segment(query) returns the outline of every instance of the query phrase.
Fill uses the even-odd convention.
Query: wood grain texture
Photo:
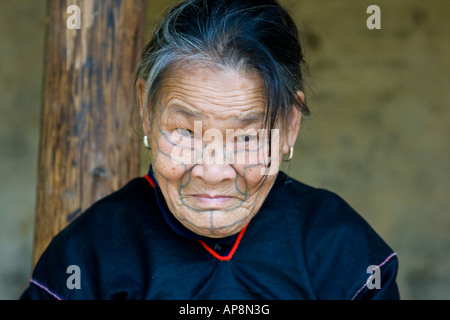
[[[53,237],[75,218],[97,200],[118,189],[131,179],[139,175],[140,145],[139,137],[132,125],[134,98],[132,83],[133,74],[143,45],[145,25],[145,0],[77,0],[73,1],[57,0],[47,0],[44,75],[42,101],[41,128],[35,227],[32,261],[34,265]],[[81,29],[67,29],[66,22],[70,15],[66,12],[68,5],[78,5],[81,10]]]

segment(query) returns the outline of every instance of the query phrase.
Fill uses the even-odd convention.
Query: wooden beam
[[[139,175],[140,143],[137,127],[133,131],[134,97],[132,83],[133,73],[143,45],[145,26],[145,0],[47,0],[45,52],[40,147],[33,252],[33,267],[54,236],[95,201],[118,189],[131,179]],[[69,29],[66,22],[72,15],[66,11],[70,5],[76,5],[80,10],[80,29]]]

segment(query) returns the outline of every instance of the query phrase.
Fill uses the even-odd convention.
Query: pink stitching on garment
[[[63,299],[51,291],[46,287],[37,281],[32,278],[31,277],[30,282],[36,285],[47,292],[58,300],[63,300]]]
[[[373,268],[371,275],[368,278],[366,282],[356,293],[351,299],[352,300],[354,300],[362,290],[366,287],[368,283],[371,278],[370,277],[373,273],[373,272],[376,268],[380,268],[381,267],[386,263],[394,256],[396,255],[396,252],[394,252],[386,258],[381,264]]]

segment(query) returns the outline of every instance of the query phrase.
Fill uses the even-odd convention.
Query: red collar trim
[[[144,177],[149,183],[153,188],[155,188],[155,184],[153,180],[151,179],[149,175],[144,175]]]
[[[231,250],[227,256],[222,256],[218,254],[210,247],[204,242],[201,240],[199,240],[200,244],[213,256],[221,261],[230,261],[232,257],[237,249],[246,229],[248,225],[246,225],[240,232],[237,237],[233,246]]]
[[[217,253],[210,247],[204,242],[202,240],[198,240],[203,247],[212,255],[216,258],[221,261],[230,261],[232,257],[237,249],[246,229],[248,225],[248,223],[240,232],[237,237],[233,246],[231,250],[228,254],[227,256],[222,256]],[[148,174],[143,176],[154,189],[155,187],[155,183]]]

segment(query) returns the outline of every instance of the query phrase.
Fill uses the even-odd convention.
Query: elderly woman
[[[144,134],[144,143],[151,151],[151,164],[148,175],[133,180],[120,190],[96,203],[55,237],[35,268],[29,288],[22,294],[23,299],[394,299],[399,297],[396,283],[397,261],[395,253],[350,206],[334,193],[297,182],[278,170],[280,163],[292,159],[301,118],[309,113],[303,92],[302,51],[294,22],[285,10],[273,0],[188,0],[174,7],[164,19],[143,53],[136,77],[136,93]]]

